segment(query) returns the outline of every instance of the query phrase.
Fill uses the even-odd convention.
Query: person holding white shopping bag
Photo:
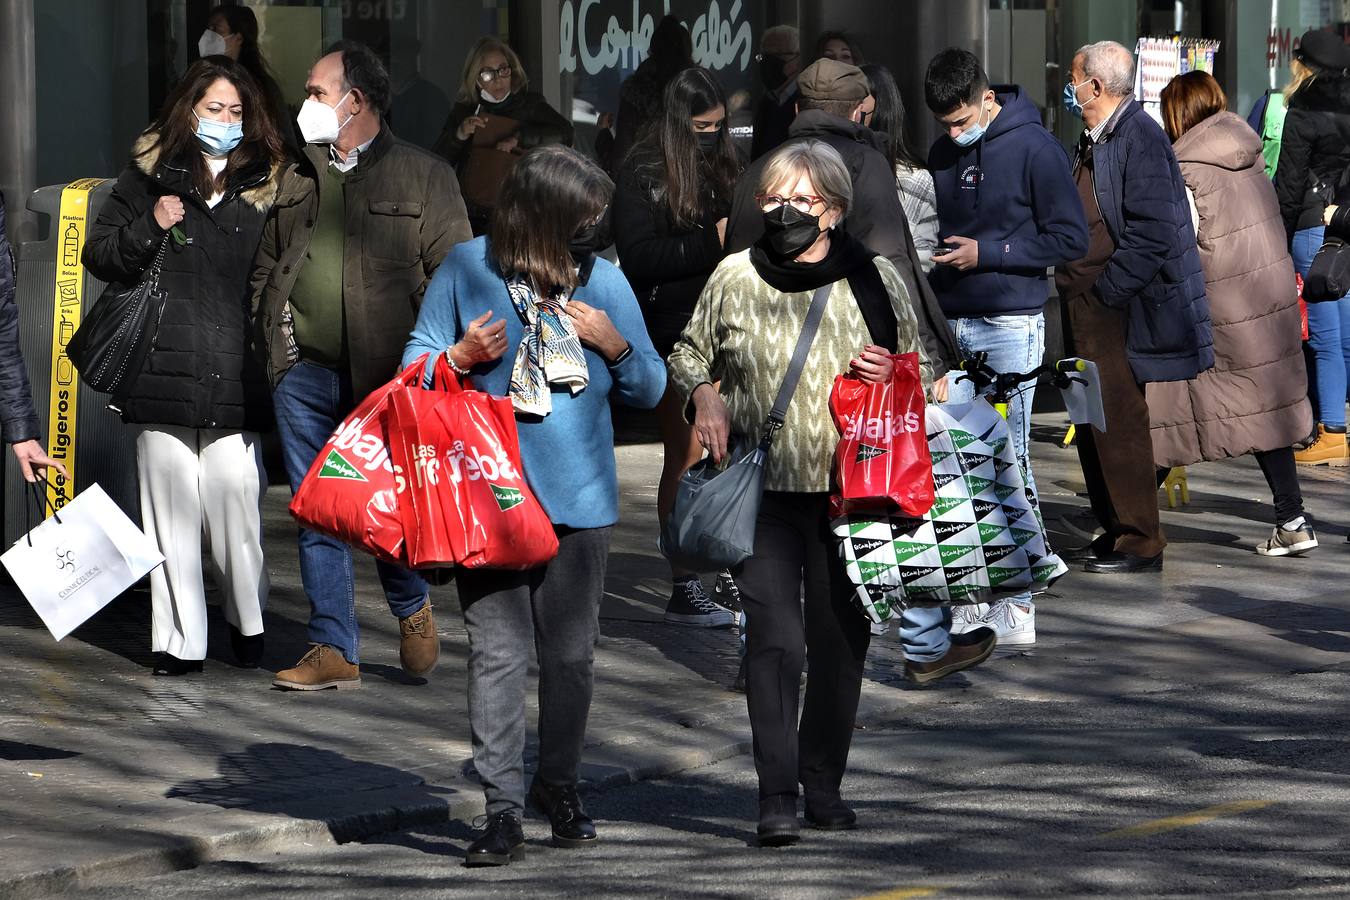
[[[274,199],[283,153],[281,138],[256,85],[241,66],[222,56],[210,56],[190,66],[154,123],[134,143],[131,159],[91,230],[82,261],[93,274],[115,285],[133,285],[145,278],[162,252],[158,286],[167,296],[152,335],[153,345],[142,370],[118,402],[124,422],[138,427],[137,456],[143,526],[166,559],[151,575],[153,647],[156,675],[178,675],[201,670],[207,647],[207,615],[202,571],[204,538],[221,595],[237,662],[256,667],[262,652],[263,611],[269,586],[262,553],[260,501],[265,488],[258,431],[271,426],[269,395],[261,362],[255,355],[250,330],[249,277],[266,214]]]

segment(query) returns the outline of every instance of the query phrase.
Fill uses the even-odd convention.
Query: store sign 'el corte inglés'
[[[61,509],[73,496],[75,483],[76,435],[78,396],[78,376],[67,354],[67,345],[80,324],[85,273],[80,261],[87,234],[89,195],[104,179],[87,178],[71,182],[62,191],[56,234],[58,239],[54,296],[49,409],[47,427],[48,455],[65,465],[70,477],[64,478],[52,469],[48,485],[48,499],[53,509]]]

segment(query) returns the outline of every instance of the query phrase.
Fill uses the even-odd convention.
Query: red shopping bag
[[[555,556],[559,547],[553,525],[528,486],[522,470],[515,416],[510,400],[463,387],[440,354],[437,359],[431,391],[413,387],[391,394],[390,435],[395,465],[408,472],[408,495],[401,507],[409,561],[414,568],[455,565],[473,568],[529,569],[544,564]]]
[[[925,405],[916,353],[895,354],[892,380],[883,384],[866,383],[851,375],[837,375],[830,397],[830,409],[841,435],[835,457],[836,490],[831,499],[831,514],[837,516],[860,510],[882,510],[898,506],[904,514],[917,517],[926,514],[935,500],[932,465],[925,428]]]
[[[409,367],[396,378],[367,396],[337,427],[312,464],[290,504],[290,512],[301,525],[336,538],[390,562],[406,565],[403,520],[399,506],[406,501],[403,471],[394,465],[388,449],[388,415],[390,398],[421,380],[424,365],[420,362]]]

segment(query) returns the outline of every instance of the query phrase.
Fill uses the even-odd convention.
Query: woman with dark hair
[[[648,56],[621,85],[613,155],[614,166],[620,167],[635,144],[644,137],[649,127],[663,119],[662,101],[667,85],[678,73],[695,65],[692,55],[692,41],[688,30],[675,15],[665,15],[654,29],[647,51]]]
[[[861,68],[869,83],[871,110],[864,106],[864,113],[871,113],[865,123],[885,141],[885,155],[896,173],[898,193],[908,222],[923,271],[927,274],[933,267],[932,252],[938,245],[938,223],[934,182],[925,162],[910,146],[905,133],[905,108],[894,77],[887,67],[877,64],[865,64]]]
[[[281,139],[254,82],[242,66],[220,55],[197,60],[187,71],[154,123],[135,141],[131,158],[90,231],[82,262],[96,277],[120,286],[133,286],[162,255],[159,288],[167,294],[146,364],[119,405],[123,420],[137,427],[137,458],[144,529],[157,543],[166,563],[151,574],[152,624],[156,675],[178,675],[201,670],[208,645],[202,538],[204,534],[237,658],[242,666],[257,666],[262,650],[262,612],[269,590],[261,543],[260,501],[265,488],[258,431],[271,427],[269,390],[251,338],[250,276],[264,221],[273,201],[284,156]]]
[[[830,30],[822,33],[817,40],[816,47],[816,58],[827,58],[862,68],[865,62],[861,50],[856,41],[844,32],[835,30]]]
[[[473,235],[485,234],[503,181],[522,154],[536,147],[557,144],[572,146],[573,125],[550,106],[542,94],[528,90],[529,80],[518,55],[510,46],[495,37],[485,36],[476,41],[466,59],[456,100],[433,150],[448,160],[458,173]]]
[[[1274,182],[1295,269],[1305,278],[1325,238],[1325,208],[1337,200],[1335,193],[1350,163],[1350,78],[1345,71],[1350,65],[1350,51],[1337,33],[1316,29],[1303,34],[1292,64],[1294,79],[1286,90],[1286,112]],[[1350,381],[1350,295],[1334,301],[1307,304],[1309,341],[1313,359],[1312,381],[1316,398],[1318,423],[1312,444],[1294,455],[1303,464],[1344,466],[1350,464],[1346,432],[1347,385]]]
[[[289,156],[296,157],[303,142],[298,138],[293,114],[286,103],[282,92],[261,52],[259,41],[260,30],[256,15],[250,7],[239,5],[219,5],[211,10],[207,19],[207,28],[197,42],[200,56],[223,55],[237,62],[249,73],[267,105],[271,117],[283,139]]]
[[[835,376],[847,371],[872,384],[890,380],[894,353],[918,352],[924,385],[931,383],[931,369],[921,350],[917,320],[903,280],[889,260],[873,254],[841,228],[853,199],[852,177],[838,150],[817,139],[786,144],[767,157],[754,197],[764,220],[765,234],[751,249],[725,257],[711,276],[667,364],[680,402],[689,404],[698,440],[716,462],[727,456],[731,436],[757,437],[763,429],[818,291],[825,287],[823,311],[795,393],[769,450],[752,554],[735,572],[747,620],[747,699],[759,785],[759,838],[762,845],[780,846],[799,840],[798,787],[803,788],[807,823],[822,829],[851,829],[857,818],[841,796],[869,639],[868,621],[851,605],[851,589],[829,529],[828,500],[837,435],[827,398]],[[983,628],[972,634],[977,654],[992,651],[992,631]],[[809,657],[809,675],[799,718],[800,677]]]
[[[455,580],[470,642],[468,694],[474,764],[485,791],[487,820],[484,832],[467,850],[466,866],[504,865],[525,855],[520,819],[527,799],[523,776],[528,655],[533,642],[539,665],[538,769],[528,792],[529,803],[550,819],[554,845],[566,847],[593,845],[597,835],[577,796],[578,769],[593,688],[593,656],[611,529],[619,516],[610,399],[641,408],[653,408],[665,387],[665,371],[646,334],[636,301],[621,272],[593,252],[608,241],[601,233],[613,185],[596,164],[570,148],[554,146],[526,153],[504,182],[487,236],[456,245],[433,277],[403,359],[409,365],[424,353],[445,354],[456,372],[472,376],[479,389],[511,398],[517,413],[522,466],[529,485],[554,524],[559,539],[559,554],[546,565],[527,571],[458,570]]]
[[[740,166],[726,127],[726,100],[720,85],[708,70],[695,67],[680,71],[666,87],[659,117],[620,168],[613,215],[616,246],[623,271],[639,300],[651,340],[663,359],[669,355],[689,319],[702,288],[723,255],[723,243],[734,185]],[[702,451],[683,415],[683,403],[669,390],[656,410],[664,448],[664,464],[658,492],[658,517],[661,522],[670,514],[678,481],[686,469],[700,458]],[[708,627],[730,626],[733,613],[711,601],[697,573],[672,567],[673,585],[665,616],[667,622]]]
[[[1154,459],[1162,475],[1173,466],[1251,454],[1256,458],[1273,496],[1274,531],[1255,548],[1263,556],[1301,555],[1319,546],[1311,522],[1305,517],[1293,445],[1313,428],[1305,366],[1299,336],[1299,314],[1291,260],[1285,244],[1275,191],[1265,174],[1262,140],[1239,116],[1227,111],[1227,98],[1212,74],[1196,71],[1177,76],[1161,91],[1161,114],[1190,197],[1213,328],[1214,367],[1187,381],[1147,384]]]

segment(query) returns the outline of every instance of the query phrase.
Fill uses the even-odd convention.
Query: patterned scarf
[[[567,296],[539,298],[527,278],[517,275],[508,278],[506,284],[513,304],[524,326],[524,334],[515,358],[509,390],[514,409],[518,412],[545,417],[551,412],[551,385],[564,385],[574,397],[588,386],[588,369],[582,345],[569,316],[564,312]]]

